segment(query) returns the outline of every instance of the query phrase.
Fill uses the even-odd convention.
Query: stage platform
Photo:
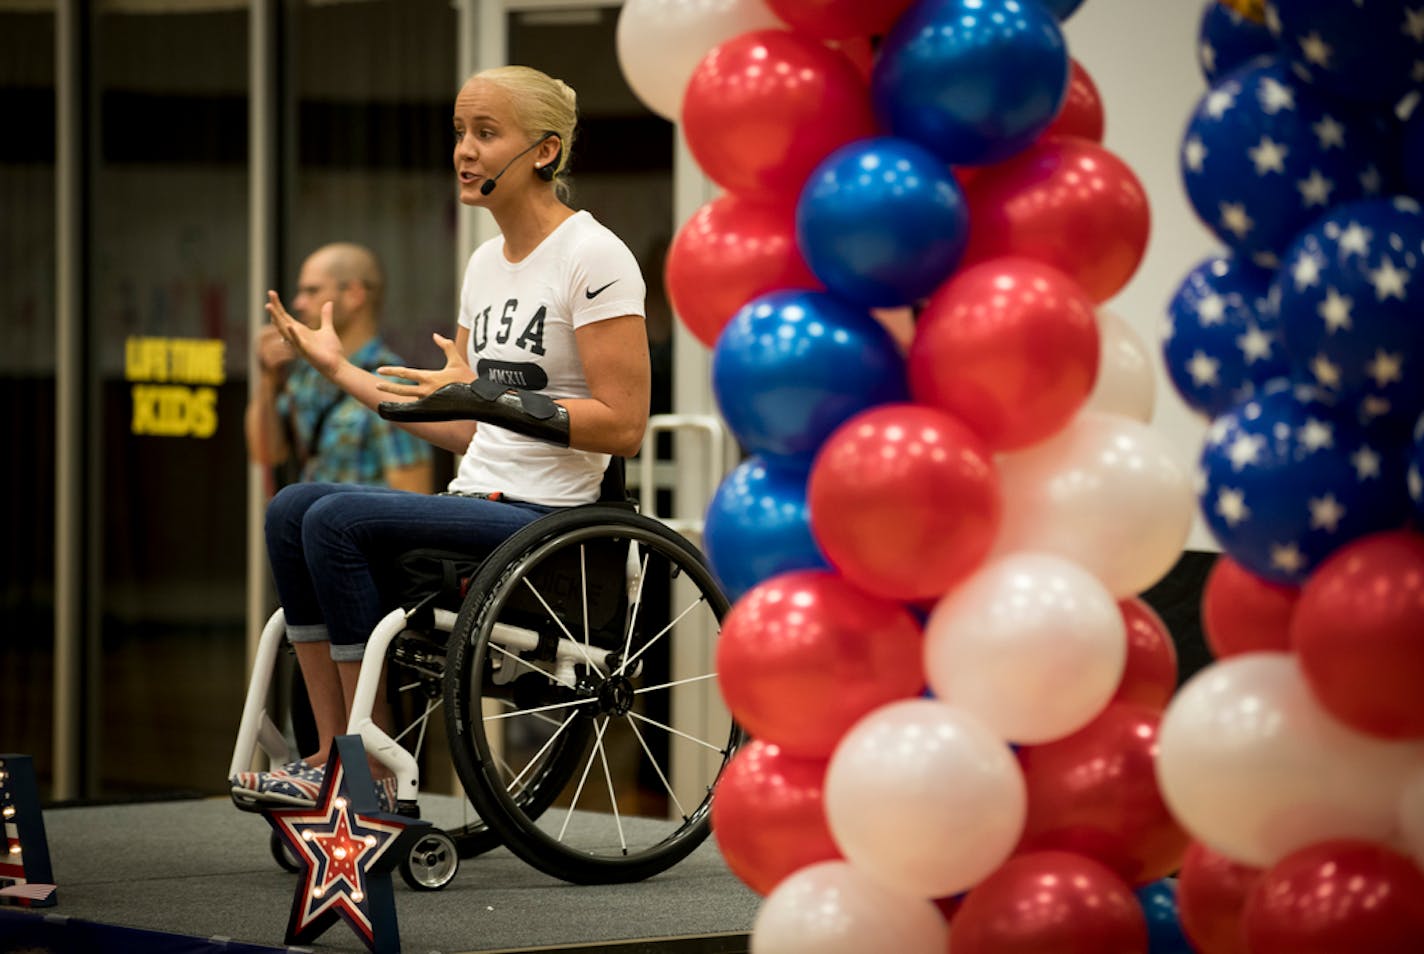
[[[282,944],[298,877],[279,868],[269,853],[269,827],[261,816],[238,812],[225,797],[139,804],[48,809],[43,813],[59,900],[55,907],[28,909],[0,905],[0,951],[4,954],[164,954],[168,952],[365,951],[364,945],[343,921],[334,925],[310,945],[291,949]],[[416,892],[393,873],[402,951],[406,954],[507,954],[526,951],[620,954],[730,954],[748,951],[748,935],[760,899],[729,872],[711,837],[694,855],[658,877],[636,884],[591,887],[570,885],[539,873],[503,849],[463,861],[456,879],[441,892]],[[441,826],[456,826],[468,817],[464,799],[426,795],[420,803],[424,817]]]

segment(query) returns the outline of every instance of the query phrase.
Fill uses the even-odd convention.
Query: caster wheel
[[[400,872],[404,880],[412,889],[420,891],[434,891],[442,889],[454,879],[459,867],[459,854],[454,840],[443,830],[432,828],[421,833],[400,863]]]
[[[302,867],[292,853],[286,842],[276,831],[272,831],[270,835],[269,846],[273,858],[282,869],[292,873],[298,873]]]

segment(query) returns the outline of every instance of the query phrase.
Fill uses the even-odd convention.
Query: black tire
[[[455,768],[478,813],[512,852],[544,873],[578,884],[636,882],[668,869],[696,848],[707,837],[713,785],[743,737],[730,720],[698,738],[669,728],[680,692],[715,692],[711,659],[691,678],[670,679],[672,637],[695,632],[714,638],[729,605],[697,548],[659,522],[618,507],[591,505],[551,514],[520,530],[490,555],[472,582],[448,644],[444,705]],[[601,649],[613,654],[607,667],[572,661],[573,687],[555,681],[553,651],[560,639],[575,661]],[[495,623],[538,635],[538,647],[516,654],[502,646]],[[675,753],[703,753],[704,763],[682,772],[671,771]],[[639,563],[633,589],[627,585],[626,565],[631,547]],[[544,733],[522,743],[513,730],[540,724]],[[499,711],[487,715],[486,701]]]
[[[452,836],[439,828],[430,827],[421,829],[400,861],[399,869],[403,879],[410,888],[419,891],[435,891],[443,889],[454,879],[459,870],[460,854]]]

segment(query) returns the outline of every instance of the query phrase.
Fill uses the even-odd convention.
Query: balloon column
[[[1159,726],[1157,778],[1172,814],[1194,839],[1179,881],[1180,921],[1202,954],[1265,954],[1424,950],[1424,554],[1419,530],[1424,399],[1424,216],[1417,141],[1424,118],[1424,7],[1376,0],[1267,0],[1262,4],[1206,4],[1197,40],[1208,89],[1187,123],[1179,157],[1188,200],[1224,248],[1189,271],[1172,297],[1164,357],[1181,399],[1210,421],[1200,456],[1199,510],[1224,552],[1206,584],[1202,609],[1208,643],[1217,659],[1188,682],[1168,706]]]
[[[722,415],[748,457],[721,483],[708,510],[703,546],[734,603],[717,644],[719,683],[730,710],[755,737],[729,764],[713,807],[714,830],[729,867],[766,899],[754,929],[753,950],[766,953],[1002,951],[1145,952],[1175,897],[1161,881],[1179,867],[1189,841],[1161,798],[1153,768],[1161,712],[1177,683],[1175,651],[1162,621],[1137,597],[1177,561],[1194,516],[1188,471],[1150,427],[1154,389],[1146,347],[1127,322],[1104,306],[1135,274],[1148,240],[1149,207],[1138,177],[1101,143],[1105,120],[1095,84],[1068,52],[1061,26],[1079,0],[626,0],[618,24],[620,62],[633,90],[680,128],[699,167],[724,190],[678,229],[665,264],[670,297],[684,327],[712,350],[712,388]]]

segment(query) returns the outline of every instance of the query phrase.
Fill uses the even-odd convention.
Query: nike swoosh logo
[[[586,289],[586,295],[587,299],[593,299],[613,284],[618,280],[614,280],[597,289]]]

